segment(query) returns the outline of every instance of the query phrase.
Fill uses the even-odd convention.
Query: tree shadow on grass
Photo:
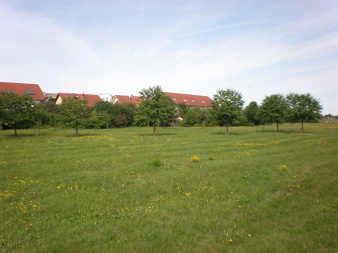
[[[2,138],[15,139],[30,138],[40,136],[45,136],[49,134],[47,133],[38,133],[34,134],[30,133],[29,134],[25,133],[18,133],[16,137],[14,133],[14,132],[12,133],[6,133],[6,134],[1,136]]]
[[[170,133],[156,133],[156,135],[153,135],[153,133],[148,133],[150,134],[139,134],[139,136],[156,136],[154,137],[159,136],[169,136],[176,135],[178,134]]]
[[[303,133],[299,130],[278,130],[280,131],[272,130],[262,130],[259,132],[266,133],[271,133],[269,134],[273,133],[288,134],[314,134],[317,132],[308,131],[304,131]]]
[[[89,137],[94,136],[99,136],[99,134],[77,134],[79,135],[73,134],[66,134],[68,135],[64,135],[64,137],[68,137],[73,138],[82,137],[91,136]]]
[[[226,132],[213,132],[215,133],[211,133],[211,135],[222,135],[226,136],[232,136],[237,135],[235,136],[242,135],[247,135],[247,132],[240,132],[242,133],[236,132],[229,132],[229,134],[227,135]]]

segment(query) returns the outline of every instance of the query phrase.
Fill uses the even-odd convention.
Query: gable
[[[81,100],[88,100],[88,102],[87,106],[92,107],[90,106],[94,106],[97,102],[101,101],[101,99],[99,95],[87,94],[68,93],[58,93],[57,97],[56,98],[56,104],[58,105],[62,104],[63,99],[67,98],[68,97],[74,97],[74,96]]]
[[[41,101],[45,100],[45,96],[40,87],[38,84],[15,83],[6,82],[0,82],[0,91],[9,92],[13,92],[18,95],[24,95],[26,94],[32,96],[33,100],[36,100]]]
[[[124,103],[132,103],[136,105],[138,108],[141,101],[140,97],[139,96],[135,96],[131,95],[130,96],[124,95],[115,95],[113,99],[113,103],[119,102]]]
[[[212,107],[211,100],[208,96],[195,95],[187,94],[175,93],[167,92],[163,92],[172,99],[174,103],[178,104],[180,103],[184,103],[188,106],[208,107]]]

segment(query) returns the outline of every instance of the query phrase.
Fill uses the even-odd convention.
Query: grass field
[[[171,128],[159,129],[158,135],[152,136],[151,128],[135,128],[100,130],[80,130],[80,137],[75,137],[75,130],[42,130],[40,135],[37,130],[20,130],[15,138],[12,131],[0,131],[0,206],[1,210],[0,241],[0,252],[189,252],[337,252],[337,160],[338,124],[305,124],[305,134],[300,134],[300,125],[283,125],[280,132],[275,132],[275,126],[246,127],[231,128],[229,136],[225,135],[225,128]]]

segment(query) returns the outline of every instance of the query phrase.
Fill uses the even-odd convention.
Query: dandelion
[[[185,194],[187,197],[190,197],[191,193],[192,192],[189,192]]]
[[[201,161],[200,157],[196,156],[198,155],[194,155],[190,157],[189,161],[192,162],[197,162]]]
[[[281,166],[277,169],[280,171],[288,170],[289,169],[288,166],[284,165]]]

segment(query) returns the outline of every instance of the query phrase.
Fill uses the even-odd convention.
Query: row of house
[[[101,101],[106,101],[114,103],[132,103],[138,106],[141,101],[140,96],[126,95],[113,95],[104,93],[99,95],[88,94],[66,93],[44,93],[38,84],[15,83],[7,82],[0,82],[0,91],[7,92],[13,92],[17,94],[22,95],[26,94],[32,96],[32,99],[37,102],[42,102],[49,98],[53,98],[57,105],[61,105],[64,99],[68,97],[76,97],[81,100],[88,99],[88,106],[92,106]],[[207,96],[196,95],[176,93],[168,92],[163,92],[172,99],[175,104],[184,103],[190,107],[194,107],[207,108],[212,106],[211,99]]]

